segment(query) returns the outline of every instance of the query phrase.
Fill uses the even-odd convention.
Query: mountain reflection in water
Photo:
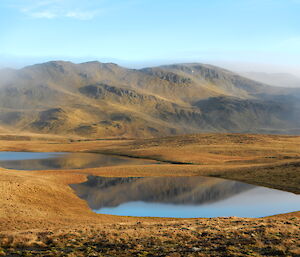
[[[168,177],[116,178],[89,176],[87,181],[81,184],[75,184],[71,186],[79,197],[86,200],[92,209],[99,209],[103,207],[114,207],[126,202],[139,201],[159,203],[184,204],[184,205],[209,203],[221,200],[240,193],[255,187],[255,186],[243,183],[215,178],[205,177]]]
[[[108,155],[93,153],[47,153],[25,152],[0,152],[0,167],[9,169],[22,170],[38,170],[79,169],[100,167],[107,166],[130,165],[149,164],[154,163],[154,161],[139,159],[130,158]]]
[[[89,176],[87,181],[83,183],[70,185],[79,197],[87,201],[90,208],[94,211],[98,213],[131,216],[175,217],[187,218],[192,217],[209,217],[228,216],[251,217],[259,217],[293,211],[297,211],[300,204],[300,197],[294,194],[282,191],[256,186],[235,181],[227,180],[216,178],[195,176],[191,177],[145,177],[117,178]]]

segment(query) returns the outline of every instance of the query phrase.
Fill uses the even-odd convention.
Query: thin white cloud
[[[69,18],[71,19],[86,20],[90,20],[94,18],[101,13],[103,6],[100,6],[107,0],[92,0],[88,1],[68,0],[43,0],[39,1],[33,0],[14,0],[9,3],[11,7],[16,9],[20,12],[29,17],[39,19]]]
[[[81,20],[90,20],[94,18],[99,12],[95,11],[94,12],[92,11],[84,11],[86,12],[78,11],[70,11],[65,14],[65,17],[78,19]]]
[[[44,11],[40,12],[31,12],[29,15],[34,18],[41,18],[52,19],[57,17],[57,15],[55,13],[47,11]]]

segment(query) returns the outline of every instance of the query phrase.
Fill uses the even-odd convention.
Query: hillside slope
[[[0,71],[0,127],[10,128],[38,133],[46,133],[87,137],[148,137],[175,134],[203,132],[246,132],[269,133],[300,133],[300,89],[292,89],[273,87],[245,78],[229,71],[213,66],[201,64],[179,64],[148,68],[139,70],[129,69],[110,63],[90,62],[78,64],[60,61],[51,62],[29,66],[19,70],[8,69]]]

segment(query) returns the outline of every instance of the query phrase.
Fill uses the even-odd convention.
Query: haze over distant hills
[[[209,65],[196,63],[168,65],[141,69],[128,69],[112,63],[89,62],[78,64],[60,61],[54,61],[30,66],[19,70],[7,69],[0,71],[0,130],[11,130],[89,137],[146,137],[188,133],[207,132],[221,132],[284,133],[300,134],[300,89],[279,87],[273,87],[244,77],[224,69]]]
[[[286,73],[274,73],[254,72],[243,72],[245,73],[241,73],[241,75],[254,80],[271,85],[275,86],[284,87],[296,87],[300,88],[300,77],[298,77],[292,74]]]

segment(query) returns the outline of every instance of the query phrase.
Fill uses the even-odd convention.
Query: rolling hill
[[[163,66],[146,68],[138,70],[125,68],[112,63],[89,62],[78,64],[60,61],[52,61],[46,63],[29,66],[19,70],[7,69],[0,71],[0,130],[10,130],[95,138],[122,137],[147,137],[177,134],[205,132],[219,132],[300,134],[300,89],[292,89],[281,87],[273,87],[241,76],[230,71],[209,65],[196,63],[167,65]]]

